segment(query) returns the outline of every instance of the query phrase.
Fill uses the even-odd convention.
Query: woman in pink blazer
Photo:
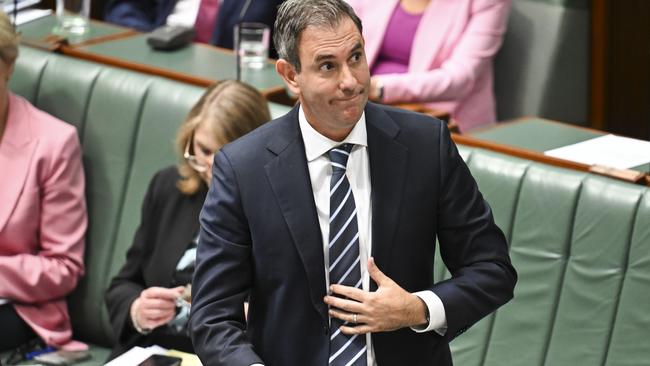
[[[348,0],[362,20],[366,53],[373,77],[370,93],[371,98],[387,103],[410,102],[427,103],[431,108],[450,112],[463,131],[495,121],[496,117],[493,89],[492,60],[501,45],[507,22],[511,0]],[[392,57],[403,63],[403,68],[390,66]],[[388,61],[389,67],[379,65]],[[400,50],[406,54],[400,58]]]
[[[71,340],[72,332],[65,296],[73,290],[84,270],[83,260],[84,242],[87,220],[80,147],[75,128],[37,109],[24,99],[9,92],[7,86],[17,54],[17,36],[6,15],[0,12],[0,325],[0,351],[11,349],[38,335],[47,345],[70,350],[84,349],[85,345]]]

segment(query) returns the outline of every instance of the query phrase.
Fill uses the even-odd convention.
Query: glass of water
[[[262,23],[249,22],[245,22],[235,26],[235,45],[239,58],[240,65],[242,69],[263,69],[267,63],[270,39],[270,30],[268,26]]]
[[[91,2],[90,0],[56,0],[56,6],[57,24],[54,30],[54,33],[62,35],[73,36],[83,36],[89,31],[89,21]]]

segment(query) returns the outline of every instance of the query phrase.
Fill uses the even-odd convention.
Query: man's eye
[[[351,59],[355,62],[360,60],[361,59],[361,55],[360,53],[356,53],[352,55]]]
[[[320,66],[320,70],[323,71],[329,71],[333,69],[333,64],[329,63],[324,63]]]

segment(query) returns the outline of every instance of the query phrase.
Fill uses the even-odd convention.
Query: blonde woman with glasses
[[[193,353],[192,345],[187,327],[190,298],[190,285],[193,273],[199,226],[198,217],[211,181],[212,162],[215,154],[222,146],[251,131],[270,119],[267,103],[258,91],[247,85],[234,81],[222,81],[211,86],[192,109],[178,130],[176,144],[180,162],[177,167],[168,167],[158,172],[151,181],[142,206],[142,220],[127,255],[126,263],[111,283],[106,295],[106,302],[116,338],[116,345],[111,356],[113,358],[134,346],[146,346],[154,344]]]

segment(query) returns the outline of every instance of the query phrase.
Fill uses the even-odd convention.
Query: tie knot
[[[333,148],[327,152],[330,158],[333,170],[338,170],[336,169],[345,170],[347,163],[353,144],[346,143]]]

